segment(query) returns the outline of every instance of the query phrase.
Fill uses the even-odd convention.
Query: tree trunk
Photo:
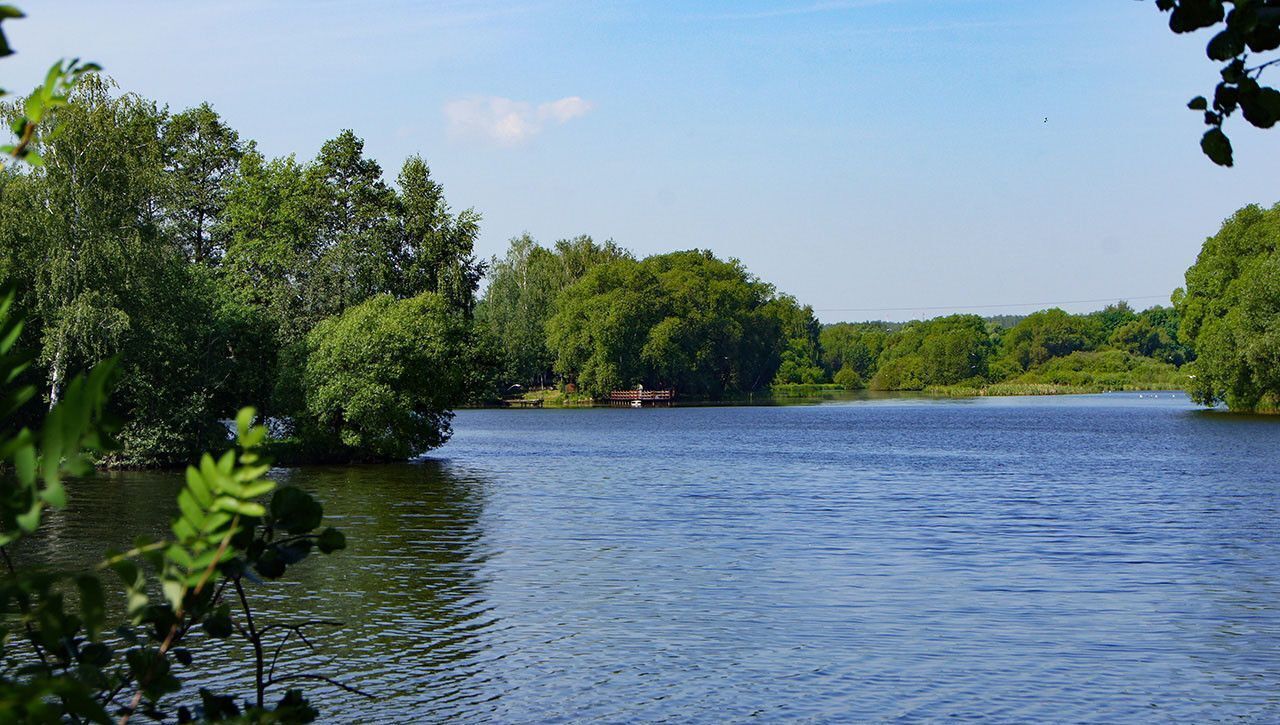
[[[63,346],[60,341],[50,372],[49,405],[50,411],[54,408],[58,402],[60,394],[60,386],[62,381],[64,364],[63,359]]]

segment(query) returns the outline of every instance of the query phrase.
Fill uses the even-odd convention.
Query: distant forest
[[[477,320],[501,351],[500,385],[506,390],[568,383],[592,397],[626,387],[674,388],[683,396],[711,398],[792,386],[830,385],[846,389],[923,390],[952,386],[980,389],[996,383],[1106,389],[1183,387],[1186,378],[1178,369],[1195,358],[1192,348],[1178,341],[1179,318],[1175,308],[1158,306],[1140,312],[1121,301],[1094,313],[1073,315],[1056,308],[1021,316],[952,315],[903,323],[877,322],[818,324],[811,309],[754,276],[736,260],[724,261],[701,249],[637,258],[611,241],[600,245],[585,236],[543,247],[527,236],[514,240],[505,257],[493,260],[488,269],[489,285],[476,310]]]

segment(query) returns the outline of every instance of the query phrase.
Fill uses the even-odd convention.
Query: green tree
[[[547,345],[546,324],[554,313],[556,297],[562,288],[561,268],[553,252],[539,245],[527,234],[512,240],[504,259],[494,259],[489,268],[489,283],[477,315],[478,321],[501,350],[502,364],[501,376],[505,387],[514,384],[545,386],[549,381],[555,357]]]
[[[547,345],[547,323],[556,311],[556,299],[562,290],[576,282],[597,265],[632,257],[611,241],[599,245],[587,236],[557,241],[551,250],[538,245],[528,234],[512,239],[505,258],[495,258],[489,266],[489,283],[478,313],[479,322],[500,350],[503,386],[514,384],[545,386],[550,381],[556,356]]]
[[[365,157],[363,141],[350,130],[344,130],[335,138],[324,143],[314,163],[307,167],[306,172],[318,216],[314,258],[307,261],[314,266],[306,299],[307,312],[318,320],[339,313],[375,295],[397,291],[401,260],[395,193],[383,180],[381,167],[372,159]]]
[[[778,369],[773,380],[773,384],[813,384],[825,382],[827,374],[821,365],[820,326],[813,314],[812,307],[802,305],[791,295],[779,295],[764,305],[765,313],[776,320],[779,328],[778,345]]]
[[[923,368],[923,359],[918,355],[908,355],[889,359],[880,364],[875,375],[867,385],[871,390],[922,390],[928,385]]]
[[[46,415],[21,415],[37,397],[37,386],[23,381],[32,359],[16,347],[26,322],[14,313],[16,296],[11,286],[0,293],[0,544],[7,570],[0,579],[0,646],[5,662],[0,678],[0,722],[110,722],[110,709],[122,725],[139,712],[161,720],[158,699],[181,688],[181,681],[172,674],[172,659],[191,667],[195,659],[179,643],[198,624],[212,638],[226,638],[235,626],[253,648],[256,704],[242,711],[231,696],[200,689],[205,717],[306,723],[317,716],[299,690],[290,689],[272,712],[264,707],[267,688],[297,677],[329,679],[315,673],[275,676],[275,661],[265,674],[266,630],[257,630],[240,580],[249,565],[269,580],[279,577],[316,548],[327,554],[345,547],[343,534],[332,529],[312,535],[322,516],[321,506],[301,490],[278,490],[269,509],[253,500],[276,487],[262,477],[271,466],[252,449],[266,438],[266,429],[251,426],[254,412],[245,408],[237,417],[237,440],[244,450],[202,459],[200,469],[190,468],[177,503],[183,514],[172,525],[175,541],[140,543],[134,551],[112,556],[100,568],[114,568],[126,585],[128,622],[106,640],[106,591],[95,573],[23,570],[15,567],[6,547],[37,530],[46,507],[61,508],[67,504],[64,474],[85,475],[90,471],[88,452],[106,447],[112,426],[105,410],[107,388],[117,364],[113,358],[99,363],[88,376],[74,376],[57,388]],[[58,62],[16,115],[13,128],[19,140],[5,153],[43,167],[42,150],[61,136],[58,126],[48,133],[42,127],[52,109],[66,108],[69,95],[90,67]],[[244,625],[231,622],[229,605],[221,598],[232,583],[244,613]],[[37,198],[48,177],[32,177],[27,192]],[[23,16],[11,6],[0,5],[0,21]],[[184,705],[176,711],[180,722],[192,721],[191,708]],[[156,569],[155,585],[149,583],[139,562]],[[2,272],[12,276],[17,255],[10,255]],[[0,56],[12,53],[0,30]],[[25,634],[29,655],[14,645]],[[154,590],[164,594],[160,602],[150,601]],[[49,259],[37,256],[36,271]],[[68,607],[68,594],[74,591],[75,605]],[[4,177],[6,190],[16,177]],[[278,640],[277,654],[288,639]]]
[[[242,159],[237,173],[229,184],[226,207],[219,223],[227,239],[227,250],[222,267],[226,284],[245,302],[266,309],[279,324],[282,344],[299,341],[319,318],[308,309],[309,287],[316,260],[319,219],[314,202],[315,195],[302,166],[291,156],[269,160],[251,150]]]
[[[237,168],[244,151],[238,133],[225,124],[208,103],[172,116],[164,123],[161,135],[162,152],[165,166],[165,206],[172,237],[190,261],[198,263],[218,260],[225,251],[225,240],[217,223],[227,202],[228,183]]]
[[[1006,365],[1018,373],[1041,364],[1052,358],[1064,356],[1076,351],[1093,349],[1093,341],[1101,337],[1097,321],[1069,314],[1057,307],[1031,314],[1005,333],[1002,342],[1002,356]]]
[[[1091,347],[1100,347],[1109,341],[1117,329],[1124,325],[1137,320],[1139,316],[1126,301],[1122,300],[1116,303],[1107,305],[1104,309],[1087,315],[1087,318],[1096,323],[1093,327],[1095,338],[1091,343]]]
[[[559,295],[554,316],[547,322],[548,345],[556,355],[556,371],[576,381],[583,390],[596,396],[641,383],[649,388],[674,387],[683,394],[716,398],[730,392],[755,390],[769,384],[777,372],[781,353],[787,346],[780,312],[788,303],[776,300],[772,287],[751,276],[736,260],[721,261],[709,252],[696,250],[652,256],[640,261],[622,259],[598,265]]]
[[[403,459],[443,444],[451,434],[452,409],[466,401],[470,393],[467,365],[475,346],[467,318],[438,294],[429,292],[401,301],[390,295],[378,295],[316,326],[308,336],[309,346],[305,376],[306,414],[312,433],[343,447],[353,458],[368,460]]]
[[[120,355],[120,379],[111,409],[128,421],[119,434],[123,446],[112,456],[138,466],[178,462],[225,438],[225,429],[216,421],[234,412],[236,403],[222,396],[223,411],[214,407],[230,379],[224,351],[239,349],[238,342],[222,336],[233,329],[219,326],[209,282],[184,259],[171,239],[160,213],[167,186],[161,139],[165,116],[152,103],[131,95],[113,96],[108,80],[88,78],[52,116],[63,132],[41,141],[42,165],[28,172],[9,170],[5,176],[6,211],[0,215],[0,237],[11,251],[4,275],[19,284],[21,304],[41,345],[37,361],[46,381],[45,396],[51,406],[60,399],[69,370],[87,368],[112,355]]]
[[[1195,401],[1208,405],[1224,400],[1231,409],[1243,411],[1280,407],[1280,204],[1266,209],[1251,204],[1227,219],[1217,234],[1206,240],[1194,265],[1186,272],[1186,291],[1175,293],[1175,304],[1181,319],[1181,339],[1194,347],[1197,357],[1190,392]]]
[[[880,357],[878,369],[870,384],[872,388],[885,390],[904,389],[919,389],[933,385],[950,385],[973,379],[986,379],[992,347],[985,320],[975,315],[952,315],[929,320],[911,322],[888,337]]]
[[[404,279],[396,291],[399,296],[413,296],[422,292],[435,292],[441,295],[454,307],[472,314],[477,289],[485,266],[474,257],[474,244],[479,232],[480,215],[470,208],[456,215],[451,214],[441,184],[432,178],[429,167],[420,156],[415,155],[406,160],[398,177],[398,214],[403,238],[399,263]]]
[[[833,382],[845,390],[859,390],[867,386],[862,378],[852,366],[846,365],[839,370],[833,377]]]
[[[877,323],[836,323],[822,328],[819,337],[823,365],[833,374],[845,367],[851,367],[860,378],[867,379],[875,374],[879,357],[890,334],[884,325]]]

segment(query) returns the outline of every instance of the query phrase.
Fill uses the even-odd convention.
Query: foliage
[[[466,362],[475,346],[465,317],[436,293],[427,292],[404,301],[385,294],[370,299],[335,318],[323,321],[310,334],[305,380],[307,422],[322,436],[361,459],[402,459],[445,443],[450,433],[451,408],[465,402],[467,395]]]
[[[865,388],[866,384],[854,368],[850,365],[846,364],[833,377],[833,382],[841,388],[845,390],[857,390]]]
[[[251,721],[310,722],[316,714],[298,689],[287,689],[273,711],[268,709],[267,692],[298,679],[330,679],[314,672],[276,674],[265,667],[269,644],[285,645],[288,633],[322,622],[277,623],[266,625],[255,621],[243,579],[277,579],[315,550],[328,554],[346,548],[345,537],[334,528],[319,530],[324,511],[309,495],[291,486],[276,490],[267,507],[256,500],[277,488],[265,475],[270,464],[254,450],[266,438],[266,428],[251,426],[255,411],[244,408],[236,419],[240,452],[229,451],[216,460],[206,453],[198,467],[188,467],[185,485],[178,497],[179,516],[173,521],[173,541],[143,542],[127,553],[110,553],[98,570],[112,569],[124,585],[126,623],[113,630],[108,629],[105,587],[95,574],[11,570],[0,588],[0,605],[7,620],[19,625],[32,653],[22,653],[10,644],[16,630],[5,631],[5,658],[17,674],[0,678],[0,714],[7,720],[55,721],[67,718],[109,723],[109,712],[125,721],[139,712],[154,720],[243,717]],[[254,691],[242,709],[235,696],[199,688],[199,703],[180,705],[175,712],[164,710],[162,700],[183,690],[176,663],[194,674],[197,656],[190,647],[236,634],[247,644],[255,665]],[[46,430],[61,411],[63,428],[90,428],[94,417],[74,408],[72,390],[46,422]],[[68,610],[64,590],[71,585],[77,593],[78,610]],[[231,603],[233,596],[241,611],[233,617]],[[206,638],[191,641],[190,635],[199,630]],[[23,473],[14,477],[21,486]]]
[[[858,376],[864,379],[871,377],[876,371],[879,357],[890,334],[886,326],[874,323],[857,324],[845,323],[823,326],[818,340],[822,351],[822,361],[827,370],[833,374],[845,367],[851,367]]]
[[[1206,240],[1195,264],[1186,273],[1186,293],[1175,293],[1175,305],[1181,318],[1180,339],[1193,346],[1197,354],[1195,377],[1189,390],[1196,401],[1208,405],[1224,400],[1233,411],[1275,407],[1280,401],[1280,204],[1266,210],[1251,204],[1227,219],[1217,234]]]
[[[43,167],[0,171],[0,280],[18,285],[18,303],[40,345],[32,374],[45,380],[44,397],[54,404],[65,387],[68,370],[85,368],[111,356],[119,356],[120,381],[110,406],[126,422],[108,462],[128,466],[172,466],[226,442],[225,421],[245,399],[264,401],[264,411],[292,433],[320,430],[298,425],[307,415],[303,385],[311,333],[318,324],[380,294],[406,299],[431,291],[469,320],[483,266],[473,256],[479,216],[470,210],[453,214],[425,162],[414,156],[403,165],[397,190],[384,183],[380,166],[363,154],[363,142],[348,130],[326,143],[314,162],[263,158],[207,105],[174,114],[135,94],[117,94],[110,80],[86,76],[47,120],[63,132],[40,134]],[[491,389],[495,353],[478,341],[476,354],[444,362],[474,390]],[[6,114],[18,118],[24,107],[11,103]],[[317,450],[324,441],[310,441],[307,449]]]
[[[880,365],[876,373],[868,383],[868,387],[873,390],[923,390],[927,385],[924,369],[923,360],[919,355],[909,355],[890,359]]]
[[[1208,129],[1201,140],[1201,149],[1215,164],[1233,166],[1233,148],[1222,128],[1227,118],[1240,110],[1245,119],[1258,128],[1272,128],[1280,119],[1280,90],[1258,83],[1263,70],[1278,62],[1280,58],[1257,62],[1255,56],[1280,48],[1280,0],[1155,0],[1159,11],[1170,13],[1169,26],[1174,33],[1186,33],[1211,27],[1217,31],[1207,44],[1206,55],[1210,60],[1223,63],[1220,72],[1221,81],[1217,84],[1211,100],[1201,96],[1194,97],[1187,105],[1194,111],[1202,113]]]
[[[1010,369],[1023,371],[1042,364],[1052,358],[1065,356],[1079,350],[1090,350],[1094,341],[1102,336],[1098,321],[1070,315],[1057,307],[1031,314],[1003,335],[1001,356]]]
[[[217,225],[227,202],[227,183],[237,168],[245,150],[237,132],[225,124],[208,103],[174,115],[161,127],[160,138],[166,185],[164,196],[168,210],[166,222],[172,226],[170,233],[189,261],[197,263],[218,259],[225,251],[225,229]]]
[[[985,378],[992,345],[983,319],[974,315],[954,315],[925,321],[912,322],[888,338],[880,356],[879,367],[870,384],[874,390],[917,390],[932,385],[947,385],[973,378]]]
[[[721,261],[709,252],[696,250],[649,257],[639,261],[624,258],[598,265],[557,297],[556,312],[547,323],[547,345],[556,355],[555,370],[575,382],[582,390],[596,396],[641,383],[649,388],[673,387],[682,394],[717,398],[728,393],[758,390],[774,380],[785,352],[790,352],[794,364],[822,375],[817,366],[817,326],[810,309],[799,306],[793,298],[776,296],[772,288],[751,275],[735,260]]]
[[[514,384],[545,388],[551,381],[555,356],[547,344],[546,325],[556,310],[556,299],[561,291],[578,280],[597,265],[622,259],[630,259],[631,255],[611,241],[600,244],[585,236],[556,242],[552,249],[541,247],[527,234],[512,240],[504,259],[496,258],[490,263],[487,289],[477,312],[478,321],[500,352],[500,375],[504,391]]]
[[[1119,350],[1106,350],[1094,352],[1075,351],[1066,356],[1052,359],[1010,381],[1011,383],[1044,384],[1067,386],[1100,386],[1105,389],[1123,389],[1129,386],[1175,388],[1181,388],[1186,382],[1184,374],[1180,374],[1175,366]]]
[[[829,377],[821,364],[820,327],[813,314],[812,308],[802,305],[791,295],[780,295],[766,305],[765,311],[778,321],[782,346],[779,355],[778,369],[773,379],[773,384],[818,384],[826,381]]]
[[[1114,334],[1117,329],[1122,326],[1138,319],[1138,315],[1126,301],[1122,300],[1116,303],[1108,305],[1101,310],[1087,315],[1087,319],[1093,322],[1092,329],[1094,337],[1090,342],[1090,346],[1095,348],[1104,345]]]
[[[236,628],[253,648],[257,659],[256,702],[245,716],[264,718],[266,689],[299,677],[263,675],[265,629],[256,629],[242,581],[250,566],[262,577],[276,579],[316,548],[327,554],[345,547],[345,538],[333,528],[318,532],[323,509],[310,496],[292,487],[277,491],[268,509],[255,501],[276,487],[265,475],[270,465],[254,451],[266,438],[266,428],[251,425],[255,412],[244,408],[236,419],[240,453],[229,451],[216,460],[205,454],[198,467],[189,467],[171,542],[143,542],[126,554],[111,555],[99,569],[111,568],[123,579],[129,623],[107,638],[105,587],[95,574],[16,569],[6,547],[37,530],[46,507],[61,508],[68,504],[63,475],[89,473],[89,451],[105,448],[112,425],[106,410],[106,389],[116,369],[115,360],[104,361],[86,376],[74,376],[37,430],[17,423],[16,413],[36,396],[36,386],[18,382],[30,363],[15,347],[24,323],[10,312],[16,295],[10,289],[0,297],[0,455],[9,468],[0,474],[0,548],[8,572],[0,583],[0,653],[7,664],[0,679],[0,721],[58,721],[66,718],[108,722],[110,709],[125,720],[138,711],[160,720],[159,699],[182,689],[172,662],[193,666],[193,655],[179,644],[198,626],[212,637],[227,637],[232,631],[230,609],[222,597],[234,588],[246,622]],[[290,690],[272,715],[283,721],[306,721],[314,715],[299,691]],[[243,714],[232,696],[216,696],[203,689],[196,715]],[[179,720],[192,717],[186,705],[178,710]],[[76,607],[69,607],[69,589],[75,592]],[[144,565],[154,571],[153,579],[144,574]],[[24,639],[29,653],[17,646]]]
[[[1186,345],[1180,343],[1177,338],[1179,321],[1176,310],[1170,307],[1157,306],[1144,311],[1133,320],[1119,327],[1111,334],[1109,342],[1112,347],[1138,355],[1154,358],[1178,366],[1190,361],[1194,356],[1190,348]]]
[[[49,116],[59,108],[67,104],[71,93],[83,79],[101,69],[96,63],[83,63],[78,59],[58,61],[51,66],[42,83],[34,89],[12,116],[10,128],[15,137],[15,143],[0,146],[0,153],[33,166],[43,165],[43,159],[37,148],[42,138],[47,141],[57,137],[62,131],[63,126],[56,124],[50,129],[47,122]],[[23,18],[24,14],[16,6],[0,5],[0,25],[6,20]],[[14,54],[2,29],[0,29],[0,58]],[[0,97],[7,96],[7,91],[0,89]]]

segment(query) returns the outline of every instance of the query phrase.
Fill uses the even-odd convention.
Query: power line
[[[1169,294],[1157,295],[1122,297],[1112,297],[1095,299],[1046,302],[1037,302],[1002,304],[969,305],[927,306],[901,307],[862,308],[835,308],[815,309],[814,312],[885,312],[908,311],[923,311],[969,309],[986,309],[1028,307],[1034,306],[1045,307],[1072,304],[1082,304],[1112,302],[1119,300],[1133,300],[1168,299]]]

